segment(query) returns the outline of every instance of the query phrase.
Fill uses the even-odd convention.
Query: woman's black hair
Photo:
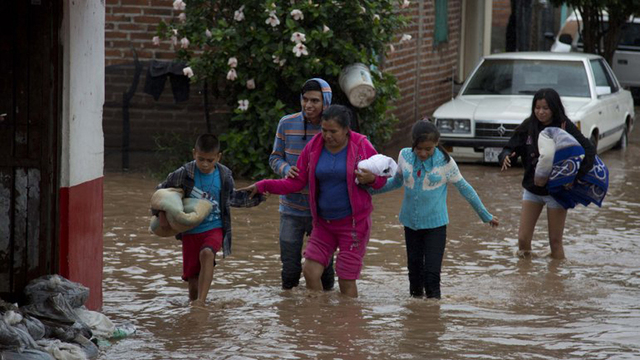
[[[427,141],[435,142],[439,142],[440,137],[440,133],[437,128],[432,122],[427,119],[423,119],[416,122],[413,126],[411,131],[412,139],[412,151],[422,142]],[[438,148],[443,154],[445,158],[447,164],[451,158],[447,151],[438,143]]]
[[[540,100],[545,100],[552,114],[551,123],[549,126],[563,128],[565,123],[569,120],[567,116],[559,94],[553,88],[542,88],[537,91],[534,96],[532,102],[531,114],[519,127],[522,131],[526,130],[531,137],[533,144],[537,144],[538,136],[545,126],[539,120],[535,114],[536,103]]]
[[[332,120],[339,124],[343,129],[350,129],[352,114],[351,110],[345,106],[341,105],[332,105],[322,112],[322,121],[327,121]]]

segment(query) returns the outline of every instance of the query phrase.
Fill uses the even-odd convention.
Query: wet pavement
[[[100,359],[467,359],[640,359],[640,160],[640,131],[636,128],[625,151],[613,150],[601,155],[610,170],[610,189],[602,208],[581,206],[569,212],[564,241],[567,259],[560,261],[548,259],[546,215],[542,214],[533,240],[534,258],[524,260],[516,256],[522,168],[501,173],[496,166],[460,165],[462,174],[475,188],[490,212],[499,218],[502,226],[495,230],[484,224],[452,186],[448,189],[450,222],[442,278],[442,301],[409,298],[403,228],[397,221],[403,190],[375,196],[372,233],[356,300],[342,297],[337,290],[310,297],[304,287],[290,291],[280,290],[277,197],[272,197],[256,209],[233,209],[233,255],[217,262],[207,310],[188,308],[186,284],[182,282],[180,242],[170,238],[159,238],[148,233],[148,203],[156,183],[143,175],[107,173],[104,188],[104,313],[116,322],[131,321],[137,326],[137,333],[104,349]]]

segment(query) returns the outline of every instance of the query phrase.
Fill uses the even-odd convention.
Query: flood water
[[[360,298],[346,299],[336,290],[313,297],[303,288],[281,291],[278,237],[279,216],[276,196],[254,209],[233,209],[233,255],[218,261],[206,310],[188,308],[186,284],[181,281],[181,243],[171,238],[159,238],[148,233],[148,203],[156,183],[140,174],[106,173],[104,189],[104,313],[116,322],[132,321],[138,330],[134,336],[115,342],[101,353],[101,359],[493,359],[640,359],[640,160],[640,130],[636,129],[626,151],[610,150],[601,156],[610,169],[610,189],[602,208],[581,206],[569,212],[564,241],[567,260],[549,260],[546,213],[541,216],[534,238],[534,258],[522,259],[516,256],[522,169],[512,169],[502,174],[496,166],[460,165],[463,176],[473,185],[491,213],[498,217],[502,225],[496,230],[483,223],[453,187],[448,188],[450,221],[442,278],[442,301],[415,299],[409,296],[403,228],[397,221],[403,190],[376,196],[371,237],[359,286]]]

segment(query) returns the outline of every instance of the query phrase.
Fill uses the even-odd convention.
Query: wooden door
[[[28,280],[57,271],[57,215],[59,113],[60,106],[59,73],[60,55],[59,36],[61,0],[1,0],[0,5],[0,298],[11,301],[18,301]]]

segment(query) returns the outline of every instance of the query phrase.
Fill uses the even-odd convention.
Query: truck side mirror
[[[564,33],[566,34],[561,34],[559,37],[559,42],[569,45],[571,45],[573,40],[571,35]]]

